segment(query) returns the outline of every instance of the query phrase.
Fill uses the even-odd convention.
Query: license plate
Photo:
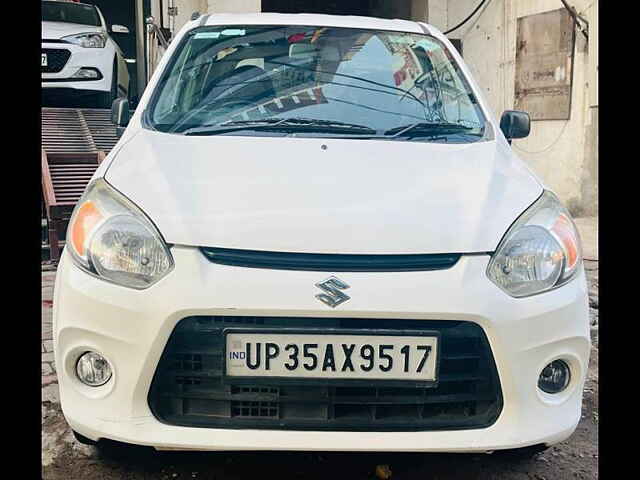
[[[401,381],[436,382],[439,338],[438,332],[427,332],[419,331],[399,334],[387,332],[357,333],[298,332],[284,333],[228,330],[225,333],[225,374],[229,377],[277,377],[293,379],[383,380]]]
[[[41,55],[41,66],[47,66],[47,54],[43,53]]]

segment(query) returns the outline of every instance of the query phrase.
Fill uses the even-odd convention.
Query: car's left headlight
[[[505,234],[492,257],[487,269],[487,275],[497,286],[513,297],[524,297],[538,294],[559,287],[572,279],[578,271],[582,261],[581,243],[577,229],[569,213],[552,192],[545,191],[538,200],[521,215]]]
[[[144,289],[155,283],[172,270],[174,264],[170,251],[157,229],[138,207],[108,184],[104,179],[97,179],[89,187],[74,209],[67,232],[67,245],[73,259],[80,268],[93,275],[116,284],[137,289]]]
[[[80,33],[82,34],[77,34],[63,37],[62,40],[66,42],[78,45],[85,48],[104,48],[106,44],[106,35],[99,33]]]

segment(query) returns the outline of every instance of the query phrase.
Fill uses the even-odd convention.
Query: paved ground
[[[583,240],[590,236],[585,245],[585,258],[595,258],[584,262],[589,281],[593,347],[591,353],[590,368],[585,386],[582,419],[577,430],[570,439],[527,461],[499,454],[485,455],[458,454],[454,455],[430,454],[336,454],[284,453],[192,453],[158,452],[142,448],[98,450],[75,442],[60,410],[57,381],[51,343],[51,309],[55,272],[51,271],[42,273],[42,416],[43,434],[42,445],[43,479],[66,480],[84,478],[99,480],[132,479],[208,479],[228,480],[261,478],[340,479],[366,479],[375,478],[376,465],[390,465],[393,479],[422,480],[488,479],[539,480],[576,479],[598,479],[598,271],[597,250],[593,244],[595,237],[595,223],[593,219],[580,225]]]

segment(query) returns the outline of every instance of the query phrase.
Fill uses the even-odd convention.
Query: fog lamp
[[[107,360],[98,353],[89,351],[80,356],[76,365],[76,373],[81,382],[89,386],[95,387],[103,385],[108,382],[112,375],[112,370]]]
[[[91,68],[83,67],[78,70],[73,76],[73,78],[86,79],[100,79],[101,75],[99,71],[95,68]]]
[[[543,391],[550,394],[554,394],[559,393],[566,389],[570,382],[571,375],[569,366],[564,360],[555,360],[547,365],[541,372],[538,383],[538,387]]]

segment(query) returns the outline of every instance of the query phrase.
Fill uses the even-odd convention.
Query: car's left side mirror
[[[121,25],[115,24],[111,26],[111,32],[114,33],[122,33],[126,34],[130,33],[128,27]]]
[[[506,110],[502,115],[500,122],[500,128],[510,144],[512,139],[523,138],[527,137],[530,132],[530,118],[528,113],[522,111],[510,110]]]
[[[111,111],[111,119],[112,123],[116,125],[118,136],[122,135],[122,134],[130,119],[130,114],[129,103],[126,98],[118,98],[113,101]]]

